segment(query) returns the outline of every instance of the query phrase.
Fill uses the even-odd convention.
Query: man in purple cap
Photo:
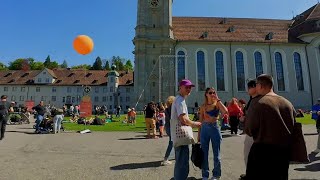
[[[171,113],[171,129],[176,128],[172,126],[177,123],[172,121],[180,121],[183,125],[187,125],[193,127],[198,128],[201,126],[201,122],[194,122],[189,119],[187,106],[185,100],[190,94],[191,92],[191,88],[194,87],[194,86],[190,80],[184,79],[179,82],[179,93],[176,97],[175,100],[172,105]],[[183,145],[181,146],[175,147],[175,157],[174,178],[176,180],[183,180],[187,179],[189,172],[189,146],[187,145]]]

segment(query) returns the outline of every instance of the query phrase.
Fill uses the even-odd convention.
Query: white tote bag
[[[171,123],[173,123],[171,127],[171,131],[173,143],[174,147],[178,147],[184,145],[195,144],[195,141],[193,135],[193,131],[191,126],[181,125],[181,124],[180,120],[171,120]]]

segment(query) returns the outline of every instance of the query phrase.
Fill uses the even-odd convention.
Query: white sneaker
[[[221,178],[219,177],[213,177],[209,180],[219,180]]]
[[[316,149],[312,152],[316,153],[320,153],[320,149]]]
[[[162,163],[163,166],[170,165],[172,164],[172,162],[168,160],[164,160]]]

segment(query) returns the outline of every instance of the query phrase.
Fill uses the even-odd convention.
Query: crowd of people
[[[165,129],[169,138],[169,142],[162,165],[168,165],[172,163],[168,160],[169,155],[175,144],[179,144],[174,147],[175,155],[174,180],[183,180],[187,179],[189,171],[189,145],[194,143],[192,141],[182,145],[176,142],[181,138],[181,134],[177,134],[177,125],[184,126],[190,126],[193,128],[199,128],[197,141],[201,144],[203,155],[201,167],[202,171],[202,179],[209,179],[210,175],[209,166],[209,146],[211,141],[213,156],[212,180],[216,180],[220,179],[222,175],[221,168],[221,153],[220,148],[222,141],[220,126],[229,122],[231,134],[240,135],[237,130],[242,127],[245,137],[244,144],[244,162],[246,166],[246,173],[241,175],[239,179],[252,180],[265,180],[269,179],[278,180],[287,180],[288,176],[291,132],[293,132],[295,120],[297,113],[291,103],[283,97],[273,92],[273,79],[271,75],[262,74],[255,80],[251,80],[247,82],[248,95],[251,97],[247,104],[244,100],[238,100],[234,98],[228,103],[222,103],[215,89],[211,87],[207,88],[204,93],[204,102],[197,111],[198,120],[194,121],[190,120],[187,106],[185,100],[190,95],[193,85],[191,81],[186,79],[179,82],[179,91],[176,97],[170,96],[167,100],[166,104],[161,104],[157,107],[152,101],[147,106],[145,112],[145,118],[148,138],[156,138],[156,123],[160,121],[165,123]],[[320,100],[317,112],[317,118],[320,118]],[[160,137],[164,133],[160,131]],[[272,173],[269,171],[272,167]],[[162,114],[163,110],[166,113]]]

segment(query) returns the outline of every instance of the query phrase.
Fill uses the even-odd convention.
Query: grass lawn
[[[95,125],[87,125],[87,127],[86,128],[91,130],[92,131],[129,131],[138,132],[145,131],[146,127],[145,126],[144,116],[142,115],[137,115],[136,121],[136,125],[135,126],[122,123],[124,119],[125,115],[121,115],[121,117],[119,118],[114,118],[113,120],[118,122],[113,122],[107,123],[103,126]],[[81,124],[65,122],[64,123],[63,125],[66,130],[76,131],[80,131],[85,129],[85,125]],[[304,114],[306,115],[302,118],[297,118],[297,121],[305,125],[312,124],[316,125],[315,121],[311,119],[311,115],[309,114]],[[69,121],[70,117],[67,117],[66,116],[65,120]],[[105,116],[100,116],[101,119],[105,118]],[[192,116],[190,116],[190,119],[192,119]]]
[[[304,117],[302,118],[296,118],[296,120],[304,125],[312,124],[315,125],[316,123],[316,121],[312,119],[311,118],[311,114],[304,114]]]
[[[107,123],[104,125],[87,125],[86,128],[91,130],[92,131],[136,131],[145,131],[145,124],[144,117],[141,115],[137,115],[136,121],[136,125],[130,125],[122,123],[122,122],[124,119],[125,115],[121,115],[121,117],[119,118],[113,118],[113,121],[118,121],[116,122],[111,122]],[[82,124],[73,123],[65,122],[64,122],[63,125],[66,130],[79,131],[86,129],[84,128],[86,127]],[[105,116],[98,116],[102,119],[105,119]],[[71,117],[67,117],[63,120],[69,120],[70,118]]]

